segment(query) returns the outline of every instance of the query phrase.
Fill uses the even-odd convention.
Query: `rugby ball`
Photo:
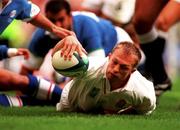
[[[77,52],[74,52],[72,57],[71,60],[64,60],[64,57],[61,57],[60,52],[61,54],[61,50],[59,50],[53,54],[52,59],[52,65],[53,67],[56,71],[57,72],[62,75],[69,77],[76,77],[80,75],[81,75],[87,71],[89,65],[89,61],[87,56],[85,55],[87,54],[83,54],[82,59]]]

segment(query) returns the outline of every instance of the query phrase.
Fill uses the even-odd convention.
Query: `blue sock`
[[[29,80],[28,91],[27,90],[26,94],[37,99],[42,100],[46,100],[54,103],[54,104],[58,102],[59,102],[62,91],[62,89],[57,85],[46,80],[42,78],[37,77],[32,75],[28,75]]]
[[[9,107],[16,107],[31,106],[51,106],[49,105],[53,106],[51,105],[55,106],[57,102],[55,100],[51,101],[43,100],[36,99],[36,98],[25,95],[21,96],[11,96],[3,94],[0,94],[0,106]]]
[[[27,75],[29,79],[29,82],[28,89],[26,93],[27,94],[32,96],[36,95],[38,88],[39,84],[38,80],[35,76],[28,74],[30,75]]]
[[[12,107],[22,107],[23,106],[23,102],[20,96],[9,96],[4,94],[0,94],[0,105],[3,106],[9,107],[7,106]]]
[[[0,94],[0,105],[3,106],[10,106],[9,100],[8,99],[6,95],[4,94]]]
[[[54,89],[52,93],[51,100],[54,104],[58,103],[60,101],[60,97],[62,92],[62,88],[61,90],[60,86],[55,85]]]

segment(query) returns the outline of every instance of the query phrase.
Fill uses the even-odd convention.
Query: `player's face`
[[[47,12],[46,15],[48,19],[58,26],[66,29],[71,30],[72,24],[72,19],[71,15],[68,15],[66,11],[66,9],[65,11],[64,9],[60,11],[56,14],[50,13],[52,12]]]
[[[109,55],[109,65],[108,63],[106,74],[109,81],[113,83],[117,83],[122,81],[127,80],[127,79],[134,70],[135,70],[133,66],[135,62],[135,57],[133,56],[127,56],[125,52],[124,54],[123,51],[119,51],[119,49],[116,49],[113,53]]]

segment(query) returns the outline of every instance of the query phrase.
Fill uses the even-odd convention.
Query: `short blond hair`
[[[140,49],[136,47],[133,43],[126,41],[122,42],[121,42],[117,44],[116,45],[113,49],[112,52],[112,54],[115,50],[120,49],[118,50],[123,49],[124,53],[126,53],[128,57],[128,55],[133,55],[138,58],[135,59],[138,59],[134,62],[136,63],[132,66],[136,67],[137,67],[137,66],[139,63],[141,59],[141,54]]]

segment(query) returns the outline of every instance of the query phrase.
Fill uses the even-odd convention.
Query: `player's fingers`
[[[25,60],[29,59],[30,56],[29,53],[25,53],[24,55],[24,59],[27,59]]]
[[[77,45],[76,50],[80,56],[81,57],[84,55],[82,54],[87,54],[87,53],[83,47],[82,46],[78,46]]]
[[[67,45],[66,49],[62,50],[63,52],[64,59],[67,60],[68,56],[69,57],[73,44],[69,44],[71,45]]]
[[[83,48],[81,48],[82,52],[87,55],[88,54],[86,50]]]
[[[60,54],[62,58],[64,55],[67,55],[67,52],[66,52],[68,48],[69,45],[65,44],[61,49],[61,54]]]
[[[57,51],[61,49],[64,45],[64,39],[60,41],[55,45],[55,46],[52,51],[52,55]]]
[[[53,33],[57,36],[61,38],[63,38],[69,35],[69,31],[60,27],[54,27],[53,29]]]
[[[72,56],[76,49],[76,45],[73,44],[71,47],[68,57],[68,60],[71,60]]]
[[[87,55],[88,54],[86,50],[83,48],[81,44],[79,44],[77,48],[79,49],[77,50],[79,50],[83,53]]]

